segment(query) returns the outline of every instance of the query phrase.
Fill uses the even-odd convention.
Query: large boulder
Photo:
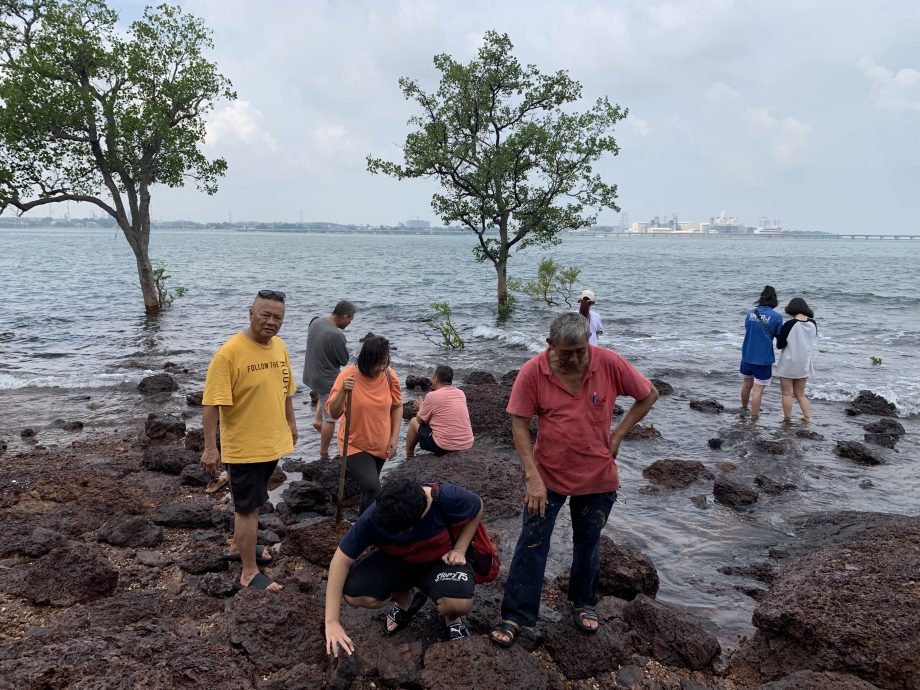
[[[569,610],[560,620],[546,624],[545,643],[546,648],[564,675],[569,679],[582,679],[614,671],[630,657],[632,639],[625,626],[619,627],[608,625],[601,625],[595,634],[587,635],[577,630],[573,620],[573,613]]]
[[[146,517],[142,516],[115,516],[102,525],[98,531],[96,537],[97,541],[104,542],[117,546],[138,548],[139,547],[151,547],[159,545],[163,538],[163,531]]]
[[[655,488],[669,490],[683,489],[698,481],[713,480],[713,475],[701,462],[673,459],[662,459],[655,462],[643,471],[643,475]]]
[[[523,472],[515,455],[499,451],[474,448],[438,457],[427,454],[420,454],[407,460],[385,475],[383,482],[396,478],[405,478],[424,483],[446,481],[463,487],[479,495],[483,501],[485,521],[521,515],[524,483]]]
[[[605,535],[601,536],[601,561],[598,594],[602,596],[611,596],[630,601],[640,594],[655,597],[659,587],[659,577],[653,562],[633,544],[616,542]]]
[[[177,445],[164,445],[162,446],[151,446],[145,450],[142,459],[142,465],[146,470],[161,472],[168,474],[179,475],[186,466],[198,463],[200,459],[200,452],[189,450]]]
[[[176,415],[150,413],[145,423],[145,435],[151,439],[165,439],[176,440],[182,438],[186,432],[186,425],[184,420]]]
[[[172,376],[166,373],[161,373],[143,378],[139,383],[137,387],[140,392],[144,394],[154,394],[166,392],[172,392],[178,390],[178,384]]]
[[[869,390],[861,390],[855,399],[851,402],[849,407],[845,409],[846,415],[855,416],[861,414],[865,414],[878,416],[897,417],[897,410],[894,404],[888,401],[883,397],[874,393]]]
[[[895,447],[896,443],[906,434],[904,427],[898,422],[891,418],[885,417],[875,422],[868,424],[863,427],[866,432],[864,435],[866,442],[885,447],[890,449]]]
[[[640,594],[626,606],[623,613],[625,622],[640,636],[645,651],[664,664],[701,671],[710,668],[722,652],[717,639],[705,631],[700,623],[685,613]]]
[[[489,384],[465,384],[459,388],[465,393],[472,429],[476,436],[488,436],[497,442],[512,445],[513,441],[511,422],[511,416],[506,412],[506,408],[511,390],[510,386]]]
[[[478,371],[473,371],[466,375],[464,379],[464,384],[475,385],[479,385],[488,384],[495,385],[497,382],[493,374],[489,372],[476,370]]]
[[[322,517],[307,520],[290,527],[281,547],[282,555],[298,556],[311,563],[325,568],[329,566],[332,557],[342,538],[351,526],[346,520],[336,524],[334,519]]]
[[[167,527],[190,528],[209,527],[213,525],[212,501],[206,497],[189,501],[176,501],[162,505],[150,517],[155,524]]]
[[[715,500],[718,502],[733,508],[745,508],[750,506],[758,501],[759,495],[757,491],[741,482],[729,478],[724,475],[720,475],[715,479],[713,491]]]
[[[405,385],[406,390],[415,390],[428,391],[432,390],[432,386],[430,377],[413,375],[411,374],[406,376]]]
[[[717,414],[723,412],[725,408],[721,403],[714,399],[710,398],[711,399],[694,400],[689,403],[690,408],[702,412],[712,414]]]
[[[109,596],[117,587],[119,572],[109,561],[98,546],[86,544],[57,548],[35,561],[19,565],[0,575],[0,590],[19,596],[39,605],[68,606]]]
[[[854,461],[858,464],[871,466],[883,464],[884,462],[881,456],[858,441],[838,441],[834,451],[840,457]]]
[[[293,481],[282,493],[283,501],[295,512],[307,512],[326,513],[330,508],[335,511],[335,494],[331,493],[328,488],[317,482],[309,481]]]
[[[228,563],[223,557],[224,549],[220,545],[207,542],[199,542],[179,556],[176,561],[180,568],[193,575],[201,575],[205,573],[227,571]]]
[[[882,688],[913,690],[920,688],[920,618],[917,614],[917,575],[920,571],[920,517],[847,512],[803,519],[796,543],[785,549],[790,555],[770,587],[769,593],[754,612],[753,621],[758,630],[749,646],[739,651],[739,661],[753,665],[766,681],[778,680],[794,669],[853,674]]]

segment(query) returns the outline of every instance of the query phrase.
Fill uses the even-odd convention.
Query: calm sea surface
[[[749,632],[754,603],[734,588],[749,582],[719,574],[718,566],[757,558],[785,530],[788,516],[815,510],[845,508],[920,513],[920,473],[917,468],[920,403],[920,308],[916,275],[920,260],[920,241],[851,241],[708,238],[586,238],[568,238],[551,252],[560,263],[583,268],[578,289],[593,288],[605,326],[602,344],[620,351],[645,373],[670,381],[676,393],[662,398],[647,420],[664,436],[660,441],[631,443],[620,451],[623,501],[616,506],[607,529],[614,539],[632,541],[652,557],[663,579],[659,597],[705,616],[724,644],[732,645],[736,635]],[[471,237],[199,232],[155,232],[152,253],[189,292],[157,320],[144,317],[132,254],[123,238],[108,230],[0,230],[0,439],[17,448],[22,427],[35,426],[43,443],[67,442],[72,436],[49,428],[54,418],[81,419],[89,428],[106,429],[132,425],[154,407],[136,394],[136,382],[171,361],[190,370],[188,389],[200,388],[210,356],[223,341],[246,325],[246,307],[258,288],[280,289],[289,295],[283,332],[297,372],[301,371],[307,324],[313,316],[328,314],[337,299],[350,299],[359,310],[347,334],[352,345],[368,330],[388,336],[397,347],[393,360],[399,375],[428,373],[440,361],[453,365],[458,377],[479,368],[501,375],[540,351],[555,309],[520,296],[515,314],[503,324],[494,315],[495,274],[491,266],[473,261]],[[777,287],[782,307],[793,296],[803,296],[815,311],[820,337],[815,376],[808,384],[814,404],[814,428],[826,440],[806,443],[781,427],[778,385],[767,391],[759,433],[766,438],[792,438],[797,450],[790,458],[709,450],[706,439],[742,426],[733,414],[705,415],[688,409],[690,399],[716,397],[729,409],[738,406],[737,369],[745,312],[767,282]],[[799,490],[763,499],[752,513],[739,513],[717,505],[702,510],[690,502],[705,486],[665,496],[643,493],[642,468],[663,457],[701,460],[715,471],[717,462],[735,462],[747,478],[763,472],[795,483]],[[858,467],[833,456],[834,440],[862,439],[864,418],[845,417],[844,404],[866,387],[896,403],[909,434],[879,467]],[[448,301],[468,348],[458,353],[441,351],[421,335],[433,301]],[[298,404],[302,436],[296,454],[316,457],[319,441],[309,428],[310,407]],[[541,254],[532,250],[511,258],[512,276],[532,277]],[[176,395],[165,407],[184,412],[184,396]]]

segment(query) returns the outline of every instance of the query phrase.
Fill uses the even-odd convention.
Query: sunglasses
[[[283,303],[285,300],[286,296],[284,292],[277,291],[273,290],[264,289],[258,291],[257,296],[261,298],[279,301]]]

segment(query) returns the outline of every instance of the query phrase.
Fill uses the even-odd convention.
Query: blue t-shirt
[[[371,505],[360,517],[341,541],[339,547],[349,558],[356,559],[369,546],[374,545],[389,554],[411,563],[431,562],[438,559],[454,547],[442,517],[442,512],[450,524],[454,539],[458,536],[463,525],[478,514],[482,504],[479,496],[461,487],[446,483],[439,483],[440,510],[433,503],[417,525],[407,532],[399,533],[390,533],[383,530],[376,521],[376,503]]]
[[[772,365],[775,361],[773,345],[773,339],[779,334],[783,321],[781,314],[768,307],[758,306],[748,311],[745,321],[745,335],[743,343],[741,360],[749,364],[758,365]]]

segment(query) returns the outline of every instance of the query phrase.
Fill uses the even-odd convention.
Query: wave
[[[542,352],[545,348],[545,341],[536,340],[532,337],[518,331],[506,330],[491,326],[485,325],[479,325],[468,331],[470,336],[490,340],[498,341],[506,344],[523,348],[535,354]]]
[[[37,375],[24,374],[16,375],[0,373],[0,390],[12,390],[32,388],[54,388],[71,389],[115,387],[127,383],[139,382],[141,378],[157,373],[150,370],[139,370],[130,374],[126,372],[110,373],[72,373],[64,375]]]
[[[916,382],[903,382],[908,389],[899,392],[891,385],[869,388],[865,386],[848,384],[838,381],[824,383],[808,384],[808,394],[812,399],[834,402],[851,402],[858,395],[861,390],[868,390],[884,398],[896,406],[899,416],[905,417],[920,414],[920,391],[917,387]]]

